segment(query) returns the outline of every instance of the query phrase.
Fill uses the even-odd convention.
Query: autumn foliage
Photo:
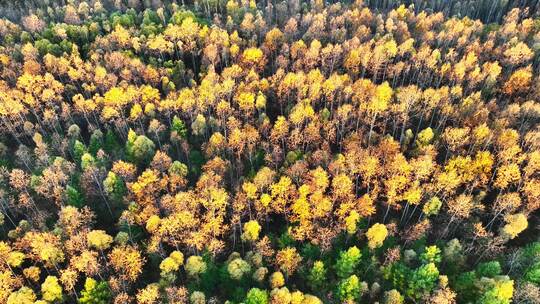
[[[540,297],[540,246],[538,235],[540,199],[540,9],[537,2],[514,1],[428,1],[408,6],[409,1],[239,1],[50,0],[0,4],[0,303],[180,303],[311,304],[334,303],[536,303]]]

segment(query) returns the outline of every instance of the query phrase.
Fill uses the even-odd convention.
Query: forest
[[[540,304],[540,0],[307,0],[54,0],[0,1],[0,303],[13,304],[353,304],[357,303],[396,304]]]

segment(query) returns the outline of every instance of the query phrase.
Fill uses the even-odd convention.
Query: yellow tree
[[[102,251],[109,248],[113,240],[113,238],[104,231],[102,230],[91,230],[87,235],[87,237],[88,245],[101,251]]]
[[[378,223],[377,223],[370,227],[367,232],[366,235],[368,239],[368,244],[369,248],[374,249],[379,248],[377,247],[383,246],[382,245],[388,234],[388,230],[385,225]]]
[[[142,268],[145,263],[145,260],[142,255],[138,249],[130,245],[120,246],[114,247],[108,256],[110,264],[115,271],[119,274],[122,279],[127,281],[132,282],[136,281],[139,276],[142,272]]]
[[[296,270],[301,262],[302,258],[297,252],[296,248],[290,247],[280,250],[276,255],[276,263],[279,268],[288,276],[293,275]]]
[[[259,237],[259,235],[261,228],[257,221],[252,220],[244,224],[244,231],[242,235],[242,239],[248,241],[256,241]]]
[[[509,215],[505,217],[505,222],[507,223],[502,229],[503,235],[508,238],[511,239],[515,238],[518,234],[525,230],[528,226],[528,223],[527,218],[524,214],[520,213],[517,214]]]
[[[58,278],[55,276],[47,276],[47,277],[41,286],[41,290],[43,299],[46,301],[50,302],[61,301],[63,296],[62,293],[63,291],[61,286],[58,282]]]
[[[380,85],[376,87],[374,96],[371,99],[366,105],[366,110],[371,118],[371,120],[368,138],[368,145],[371,141],[371,137],[373,129],[377,116],[381,114],[388,109],[388,105],[393,95],[393,91],[387,80]]]
[[[532,82],[532,70],[531,66],[530,66],[516,70],[504,84],[502,90],[505,94],[512,95],[523,93],[528,91]]]
[[[259,70],[263,68],[265,64],[266,60],[266,59],[262,50],[258,48],[252,47],[244,50],[242,54],[241,60],[241,64],[248,70],[252,68]]]

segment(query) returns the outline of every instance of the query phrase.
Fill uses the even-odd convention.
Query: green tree
[[[113,131],[109,129],[106,134],[105,137],[104,145],[104,149],[108,154],[113,155],[117,155],[118,151],[120,151],[121,147],[118,141],[118,139],[116,135]]]
[[[355,245],[346,251],[341,252],[338,258],[335,266],[337,275],[341,278],[345,278],[353,274],[356,268],[360,262],[362,255],[359,249]]]
[[[429,293],[436,287],[436,283],[438,279],[439,275],[439,271],[433,262],[423,265],[413,271],[409,279],[408,280],[408,284],[406,292],[407,296],[408,296],[414,299],[420,299],[425,295]]]
[[[146,164],[150,162],[155,152],[155,145],[152,140],[147,137],[143,135],[136,135],[134,131],[130,130],[128,135],[128,139],[126,143],[126,152],[129,160],[135,163],[140,164]]]
[[[103,133],[98,129],[96,129],[92,134],[90,138],[90,144],[89,142],[88,152],[95,156],[100,149],[102,149],[104,143],[103,142]]]
[[[477,267],[476,272],[477,276],[481,278],[482,277],[492,278],[502,273],[501,264],[497,261],[490,261],[488,262],[480,263]]]
[[[82,156],[87,152],[87,148],[86,147],[83,143],[76,139],[73,145],[73,156],[75,161],[80,164]]]
[[[540,285],[540,261],[535,263],[526,269],[524,277],[524,280],[535,284]]]
[[[84,199],[83,197],[77,189],[67,184],[66,188],[67,204],[71,206],[74,206],[79,208],[83,206]]]
[[[337,291],[337,295],[341,303],[353,303],[360,298],[361,294],[360,280],[356,275],[352,275],[347,278],[340,281],[338,285]]]
[[[540,242],[534,242],[524,247],[521,251],[519,262],[523,266],[524,272],[523,279],[526,281],[539,285],[540,285]]]
[[[98,282],[91,278],[87,278],[84,285],[84,289],[81,293],[81,297],[79,298],[78,303],[85,304],[104,304],[109,303],[111,299],[111,295],[108,284],[104,281]]]
[[[259,289],[260,288],[253,288],[248,291],[246,298],[244,302],[246,304],[267,304],[268,302],[268,295],[267,291]]]
[[[187,137],[187,128],[182,120],[175,115],[172,120],[171,128],[171,132],[176,132],[176,135],[184,139]]]
[[[437,264],[441,262],[441,250],[435,245],[431,246],[429,246],[424,248],[424,252],[420,255],[420,260],[424,263],[433,263]]]
[[[107,194],[113,201],[118,202],[122,201],[123,197],[127,190],[124,181],[118,175],[111,171],[109,171],[107,176],[103,182],[103,186]]]
[[[168,170],[169,174],[175,174],[180,176],[185,177],[188,175],[189,171],[187,166],[181,162],[177,161],[174,161],[171,165]]]
[[[476,280],[477,282],[476,271],[469,271],[471,272],[466,272],[459,275],[455,281],[454,286],[455,289],[458,293],[459,299],[465,303],[473,301],[475,297],[477,291],[475,285]]]
[[[453,273],[457,273],[461,267],[465,264],[465,258],[461,244],[458,239],[453,239],[448,241],[445,246],[443,250],[443,258],[444,264],[447,270],[451,271]]]
[[[310,285],[313,290],[317,290],[323,286],[326,280],[326,273],[327,271],[325,267],[324,262],[320,261],[316,261],[313,265],[309,273],[307,278]]]

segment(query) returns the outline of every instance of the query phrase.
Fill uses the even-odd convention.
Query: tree
[[[50,302],[61,301],[63,297],[62,291],[63,292],[61,285],[58,282],[58,278],[55,276],[47,276],[47,277],[41,287],[42,296],[44,300]]]
[[[447,283],[442,284],[442,282],[440,288],[435,291],[430,297],[430,301],[433,301],[433,303],[441,304],[445,303],[456,303],[456,293],[446,285]]]
[[[360,216],[356,210],[351,210],[349,215],[345,218],[345,224],[347,232],[349,235],[353,235],[357,230],[357,224],[361,218],[360,217]]]
[[[258,288],[253,288],[248,291],[244,303],[247,304],[267,304],[268,302],[268,296],[267,292],[262,290]]]
[[[184,258],[183,254],[179,251],[172,251],[170,255],[161,262],[159,266],[162,272],[162,274],[167,274],[173,272],[178,271],[180,267],[184,262]]]
[[[186,271],[189,276],[197,278],[200,274],[204,273],[207,269],[207,267],[206,263],[201,256],[190,256],[187,260],[185,266]]]
[[[88,150],[92,155],[96,156],[99,150],[103,148],[103,143],[104,145],[103,138],[103,133],[98,129],[96,129],[91,135]]]
[[[87,278],[84,285],[84,289],[81,293],[81,297],[79,298],[78,303],[83,304],[102,304],[109,303],[111,296],[108,284],[104,281],[98,282],[91,278]]]
[[[481,295],[476,302],[479,304],[504,303],[511,303],[513,295],[514,289],[514,281],[509,279],[507,276],[500,276],[493,279],[484,278],[480,280],[481,290]]]
[[[7,299],[7,304],[33,304],[36,300],[36,296],[34,292],[31,288],[24,286],[18,290],[14,292],[11,293]]]
[[[247,68],[251,68],[253,67],[257,69],[259,69],[263,67],[265,63],[265,58],[263,52],[259,48],[255,48],[251,47],[253,48],[248,48],[243,51],[241,61]]]
[[[519,94],[528,90],[531,84],[532,78],[531,66],[519,69],[515,71],[505,83],[503,87],[503,91],[505,94],[512,95]]]
[[[102,251],[109,248],[113,240],[113,238],[102,230],[91,230],[87,235],[87,237],[88,245],[101,251]]]
[[[521,176],[518,164],[512,163],[514,164],[503,165],[497,169],[497,176],[494,183],[494,186],[501,189],[506,189],[510,185],[519,181]]]
[[[432,129],[432,128],[429,127],[425,129],[418,133],[416,140],[416,145],[419,147],[423,147],[427,146],[431,143],[434,138],[434,133]]]
[[[446,245],[443,250],[443,260],[446,265],[457,272],[465,263],[465,257],[463,253],[463,249],[461,244],[458,239],[452,239],[446,243]]]
[[[270,302],[273,303],[290,303],[292,299],[292,296],[287,287],[284,287],[280,288],[276,288],[271,291],[270,296]]]
[[[321,304],[323,303],[320,299],[315,296],[309,294],[305,294],[302,303],[305,304]]]
[[[535,284],[539,284],[540,282],[540,262],[535,262],[534,264],[527,268],[527,269],[524,276],[524,280]]]
[[[227,270],[229,274],[232,279],[238,280],[242,279],[242,277],[251,271],[251,266],[244,260],[240,258],[235,258],[237,259],[234,259],[228,263]]]
[[[173,118],[171,126],[171,138],[177,136],[183,139],[187,138],[187,128],[182,120],[175,115]]]
[[[31,231],[26,233],[23,239],[29,243],[31,252],[34,257],[46,264],[47,267],[54,267],[65,260],[65,255],[63,251],[61,246],[60,239],[56,236],[50,233],[40,233]],[[53,282],[54,278],[50,278],[50,282]]]
[[[136,163],[143,164],[149,163],[154,155],[155,150],[155,146],[153,142],[147,137],[143,135],[136,135],[134,131],[130,130],[126,144],[126,152],[130,160]]]
[[[202,304],[206,303],[206,297],[204,293],[199,291],[195,291],[191,294],[190,299],[190,303],[193,304]]]
[[[326,275],[327,271],[323,262],[321,261],[315,261],[309,273],[307,278],[310,285],[313,290],[317,290],[324,286],[323,285],[326,279]]]
[[[272,273],[269,279],[270,285],[272,289],[278,288],[284,286],[285,284],[285,279],[283,273],[279,271],[277,271]]]
[[[392,290],[385,292],[384,303],[385,304],[403,304],[404,302],[404,298],[396,289],[392,289]]]
[[[261,228],[257,221],[252,220],[244,224],[244,231],[242,235],[242,239],[248,241],[256,241],[259,237],[259,235]]]
[[[103,187],[108,196],[114,201],[119,202],[123,199],[123,197],[127,190],[123,181],[121,177],[119,177],[114,171],[109,171],[106,178],[103,181]]]
[[[335,266],[337,274],[340,278],[345,278],[349,276],[355,272],[356,268],[360,262],[362,255],[359,249],[355,245],[346,251],[342,251],[339,256],[336,262],[336,266]]]
[[[194,121],[193,121],[191,125],[192,133],[197,136],[201,136],[205,134],[207,125],[206,120],[206,119],[203,115],[199,114],[198,114]]]
[[[86,153],[87,149],[85,145],[78,140],[75,140],[74,144],[73,145],[73,151],[74,159],[79,163],[80,163],[82,156]]]
[[[388,234],[388,231],[385,225],[379,223],[375,223],[372,227],[368,229],[366,235],[368,239],[368,246],[372,249],[379,248],[377,247],[383,246],[382,245]]]
[[[120,277],[125,280],[133,282],[136,281],[142,271],[142,268],[145,262],[145,260],[138,249],[132,246],[128,245],[122,246],[117,246],[112,249],[108,256],[111,264],[114,270],[119,273]]]
[[[385,111],[388,107],[389,102],[392,97],[393,91],[388,82],[384,81],[381,85],[377,86],[374,95],[367,105],[366,109],[371,116],[371,121],[368,138],[368,143],[371,142],[371,136],[374,124],[376,119],[378,115]]]
[[[352,275],[349,277],[341,280],[337,288],[337,295],[341,302],[342,303],[354,303],[360,298],[361,294],[360,281],[356,275]]]
[[[276,258],[276,262],[281,270],[287,275],[291,275],[295,272],[298,267],[300,262],[301,262],[302,258],[297,252],[296,248],[287,247],[287,248],[281,250],[277,253]]]
[[[84,199],[81,193],[75,188],[69,185],[66,186],[67,203],[68,205],[76,207],[82,207],[83,203],[84,203]]]
[[[442,206],[442,202],[439,198],[435,196],[425,203],[422,210],[427,216],[436,215],[440,212],[439,211]]]
[[[436,264],[440,263],[442,259],[441,254],[441,250],[435,245],[432,246],[424,247],[424,251],[420,256],[421,261],[426,264],[428,263],[432,263]]]
[[[248,115],[252,113],[255,108],[255,94],[254,94],[250,92],[241,92],[236,98],[236,100],[240,109]]]
[[[22,23],[25,29],[32,33],[33,32],[40,32],[45,28],[46,24],[43,20],[40,19],[37,15],[33,14],[23,17]]]
[[[23,263],[25,258],[25,254],[22,252],[15,250],[7,243],[3,242],[0,242],[0,256],[2,259],[2,265],[5,267],[20,267],[22,263]]]
[[[523,214],[522,213],[518,213],[518,214],[509,215],[505,217],[505,220],[507,224],[502,228],[503,235],[511,239],[515,238],[518,234],[527,229],[528,225],[527,217]]]
[[[501,274],[502,270],[499,262],[497,261],[491,261],[483,263],[482,263],[477,266],[476,273],[479,277],[483,277],[492,278],[500,274]]]
[[[414,299],[419,299],[424,295],[428,294],[435,288],[439,275],[439,271],[433,262],[423,265],[413,271],[408,281],[406,292],[407,296],[408,296]]]
[[[504,53],[505,59],[512,65],[518,65],[524,63],[528,61],[532,58],[534,54],[531,50],[526,44],[522,42],[519,42],[504,51]]]
[[[81,158],[81,168],[84,170],[92,166],[95,166],[96,162],[95,163],[95,158],[89,153],[84,153]]]
[[[136,297],[137,299],[137,303],[144,304],[151,304],[158,303],[160,295],[159,294],[159,285],[155,283],[154,283],[147,285],[145,288],[138,290]]]

